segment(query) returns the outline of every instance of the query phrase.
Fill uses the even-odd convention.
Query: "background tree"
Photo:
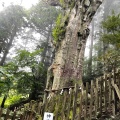
[[[35,100],[39,97],[43,98],[42,97],[45,85],[46,73],[46,69],[43,64],[44,63],[41,63],[38,55],[40,54],[41,50],[41,49],[33,52],[29,52],[25,50],[23,50],[19,51],[17,55],[12,62],[8,62],[7,64],[2,67],[1,68],[1,78],[2,78],[0,82],[1,84],[1,94],[4,94],[5,97],[3,98],[7,98],[7,97],[11,91],[12,90],[16,91],[17,93],[22,95],[23,96],[29,95],[29,97],[25,97],[27,100],[27,102],[29,98],[29,102],[31,100]],[[1,106],[4,107],[4,104],[6,99],[3,99],[4,101]],[[3,91],[4,89],[5,91],[5,92]]]
[[[105,69],[107,72],[118,67],[119,67],[119,58],[120,54],[119,56],[120,40],[119,41],[120,33],[120,14],[116,15],[113,13],[112,15],[107,17],[107,19],[103,22],[102,23],[103,28],[106,30],[106,33],[103,33],[101,37],[101,39],[103,42],[104,43],[109,45],[109,47],[103,55],[103,61],[105,65]]]
[[[101,56],[106,53],[107,49],[109,49],[109,48],[111,45],[100,40],[101,36],[102,33],[106,33],[107,35],[107,30],[103,27],[101,26],[101,22],[106,20],[108,15],[111,15],[113,9],[117,15],[120,11],[117,6],[119,6],[119,2],[118,0],[112,1],[107,0],[105,1],[104,1],[102,5],[101,5],[97,11],[96,15],[94,17],[94,36],[93,49],[92,64],[92,68],[93,72],[92,75],[92,79],[96,78],[97,77],[102,75],[106,70],[107,69],[103,66],[105,66],[104,64],[106,63],[102,62],[101,63],[101,59],[104,59]],[[88,57],[86,57],[85,62],[85,66],[88,66],[88,62],[89,63]],[[90,42],[91,33],[90,36],[88,39],[87,46],[91,43]],[[88,52],[87,54],[89,48],[86,47],[86,51],[87,51],[85,55],[85,56],[88,56]],[[87,69],[83,71],[86,71],[87,73],[88,69],[89,68],[85,67]],[[89,77],[88,75],[86,79],[89,79]],[[90,29],[92,30],[91,26]],[[85,77],[85,76],[86,75],[82,76]],[[102,60],[103,61],[105,60]]]
[[[7,101],[12,98],[16,98],[18,103],[14,104],[14,102],[10,103],[13,104],[11,108],[21,103],[20,100],[19,102],[20,98],[18,99],[15,97],[16,95],[21,96],[21,98],[26,98],[27,100],[26,101],[33,99],[34,100],[38,99],[40,97],[42,98],[46,82],[46,70],[47,68],[50,64],[53,58],[52,53],[54,49],[54,48],[50,47],[52,46],[51,40],[52,36],[51,37],[52,28],[54,25],[54,21],[60,10],[61,9],[49,6],[42,2],[40,2],[40,3],[28,10],[29,11],[25,10],[21,7],[20,6],[17,7],[13,5],[12,5],[8,7],[1,13],[5,18],[9,17],[11,22],[13,18],[13,26],[15,26],[16,24],[17,29],[16,33],[12,40],[12,44],[11,44],[9,49],[7,58],[5,64],[5,58],[4,60],[3,69],[5,69],[6,70],[8,74],[13,75],[12,82],[13,86],[10,89],[8,93],[8,99],[4,99],[3,107],[6,100]],[[10,36],[8,32],[9,32],[8,25],[6,28],[6,34],[8,34],[8,36]],[[7,24],[8,21],[4,21],[4,25]],[[1,95],[2,97],[5,95],[3,91]],[[1,58],[4,54],[2,51],[1,53]],[[4,35],[0,37],[4,40],[4,39]],[[3,21],[1,17],[1,26]],[[9,41],[9,37],[7,38],[5,40]],[[13,90],[15,94],[11,95]],[[19,11],[19,7],[23,10]],[[6,16],[4,16],[4,12],[6,12]],[[11,14],[8,14],[9,12],[13,15],[9,16]],[[12,11],[13,9],[17,11]],[[7,9],[10,7],[10,10]],[[16,56],[17,57],[12,57],[12,56]],[[9,27],[11,24],[10,22]],[[40,54],[38,52],[39,50]],[[1,31],[3,30],[2,28]],[[35,50],[36,52],[33,51]],[[16,52],[19,51],[21,52]]]
[[[24,27],[26,22],[24,18],[26,17],[24,10],[21,6],[16,5],[12,5],[8,7],[5,10],[0,12],[0,38],[1,42],[0,43],[0,48],[1,58],[0,65],[3,65],[5,62],[6,57],[12,45],[13,41],[15,37],[18,33],[20,30],[21,32],[21,28],[24,24]]]

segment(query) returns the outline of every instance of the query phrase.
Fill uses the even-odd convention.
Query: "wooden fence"
[[[51,91],[55,94],[53,99],[54,99],[52,104],[47,100],[45,108],[45,111],[54,113],[54,120],[89,120],[98,118],[103,117],[103,119],[107,118],[108,117],[114,117],[117,113],[118,112],[120,113],[120,71],[118,70],[115,72],[110,73],[98,78],[90,83],[87,82],[85,87],[83,88],[85,89],[79,89],[84,87],[80,86],[80,88],[77,84],[75,87],[64,88],[61,90],[55,91]]]
[[[109,74],[105,74],[104,76],[98,78],[90,83],[87,82],[85,87],[82,89],[80,89],[84,87],[76,85],[66,88],[61,89],[54,91],[46,91],[46,93],[52,93],[48,95],[50,95],[54,94],[54,98],[53,96],[52,99],[49,99],[50,96],[47,96],[46,101],[44,105],[41,103],[32,101],[32,102],[27,105],[24,106],[22,111],[22,108],[18,108],[20,109],[13,112],[6,110],[6,114],[1,108],[0,111],[0,120],[26,120],[43,120],[43,113],[45,112],[49,112],[54,113],[54,120],[90,120],[98,118],[100,118],[104,119],[108,117],[114,117],[117,113],[118,111],[120,114],[120,72],[119,70],[117,71]]]

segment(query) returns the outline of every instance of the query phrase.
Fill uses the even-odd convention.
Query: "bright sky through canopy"
[[[36,4],[39,0],[0,0],[0,11],[5,7],[6,7],[11,4],[17,4],[22,6],[26,8],[27,9],[29,9],[31,6]]]

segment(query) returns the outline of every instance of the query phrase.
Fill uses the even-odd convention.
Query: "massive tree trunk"
[[[61,88],[72,86],[76,84],[81,85],[82,83],[82,71],[84,54],[86,42],[86,40],[89,34],[89,30],[88,27],[97,9],[102,2],[102,0],[64,0],[65,16],[67,15],[69,18],[68,24],[65,27],[65,36],[60,36],[63,38],[59,43],[59,44],[56,49],[55,58],[53,64],[49,67],[48,71],[48,75],[46,87],[46,90],[57,90]]]

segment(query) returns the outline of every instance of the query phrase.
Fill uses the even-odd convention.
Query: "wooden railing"
[[[77,86],[70,88],[71,87],[65,88],[63,88],[62,93],[63,91],[62,95],[60,95],[60,91],[51,91],[54,92],[55,100],[54,99],[53,103],[49,102],[47,103],[46,101],[45,111],[54,113],[54,119],[57,120],[82,120],[82,119],[86,120],[90,120],[94,118],[94,119],[102,117],[111,117],[115,116],[120,109],[120,71],[118,70],[115,72],[110,73],[108,74],[104,74],[104,76],[102,76],[93,81],[93,80],[89,83],[87,82],[85,87],[84,88],[84,89],[80,89],[80,85],[79,87],[77,84]],[[82,88],[84,87],[81,86],[81,87]]]
[[[50,93],[55,95],[50,100],[49,97],[51,96],[47,96],[46,101],[47,102],[43,105],[42,103],[38,102],[31,101],[29,104],[24,105],[24,107],[17,108],[14,112],[12,112],[8,110],[7,109],[5,113],[3,109],[0,109],[0,120],[9,120],[7,119],[14,120],[43,120],[43,113],[46,112],[54,113],[54,120],[89,120],[99,118],[103,118],[104,119],[111,116],[115,116],[119,111],[120,113],[120,72],[118,69],[118,71],[110,73],[100,77],[93,81],[93,80],[89,83],[87,82],[85,87],[82,90],[83,86],[79,86],[77,85],[69,87],[66,87],[62,89],[50,91],[48,90],[45,92]]]

